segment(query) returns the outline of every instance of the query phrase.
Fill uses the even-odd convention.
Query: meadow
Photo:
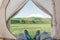
[[[12,33],[16,36],[21,33],[24,33],[24,30],[28,30],[28,31],[32,38],[33,36],[34,38],[34,34],[35,35],[37,30],[40,30],[41,33],[44,32],[44,31],[49,33],[50,35],[51,33],[51,24],[11,24],[10,26],[12,27],[10,28]]]

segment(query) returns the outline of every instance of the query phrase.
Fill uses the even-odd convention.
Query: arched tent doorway
[[[41,5],[39,5],[40,3],[37,2],[40,1],[40,0],[37,1],[33,0],[34,3],[45,12],[52,17],[53,15],[52,14],[53,13],[53,8],[51,6],[53,5],[51,5],[52,4],[52,1],[51,2],[48,1],[50,5],[47,5],[45,6],[44,4],[41,3]],[[50,9],[46,8],[46,6],[49,6]],[[50,12],[52,10],[51,14]],[[46,1],[45,3],[47,3]],[[13,15],[14,16],[15,14]],[[10,18],[11,18],[12,16]],[[42,1],[41,2],[42,2]],[[44,6],[43,6],[44,5]],[[45,7],[44,6],[45,6]],[[50,7],[51,7],[51,8]]]
[[[6,17],[7,23],[10,18],[12,18],[15,15],[16,12],[18,12],[20,10],[20,5],[18,9],[16,9],[16,10],[18,10],[18,11],[15,11],[15,9],[14,9],[14,12],[11,12],[15,14],[5,14],[8,15],[8,16]],[[9,5],[12,5],[10,4],[8,5],[8,7],[7,7],[7,12],[6,13],[10,13],[11,9],[8,8],[11,7]],[[12,2],[11,0],[10,2]],[[11,15],[13,15],[11,16]],[[25,4],[25,3],[24,4]],[[13,7],[13,6],[12,7]],[[22,6],[21,7],[22,7]],[[9,10],[10,10],[10,11]],[[9,15],[10,15],[10,16]],[[8,16],[9,16],[9,17]],[[7,18],[8,17],[8,18]]]
[[[13,17],[13,18],[11,18],[10,28],[11,30],[10,30],[15,36],[19,35],[20,33],[24,33],[24,30],[28,30],[29,31],[29,33],[31,36],[33,38],[37,30],[40,30],[41,31],[41,33],[45,31],[45,32],[48,32],[49,34],[51,34],[51,17],[40,9],[31,0],[28,1],[28,3],[23,8],[21,11],[18,12],[18,14]],[[48,23],[48,21],[50,22]],[[47,20],[45,21],[45,20]],[[32,22],[32,21],[34,21]],[[31,22],[29,23],[29,22]],[[33,22],[35,22],[33,23]],[[46,25],[48,25],[46,26]],[[18,23],[17,22],[18,22]],[[46,29],[46,30],[45,29]],[[32,31],[33,30],[33,31]]]
[[[44,8],[44,12],[45,12],[51,16],[52,16],[48,10],[47,10],[43,7],[42,6],[42,11]]]

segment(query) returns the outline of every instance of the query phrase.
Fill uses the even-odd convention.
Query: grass
[[[37,30],[40,30],[41,33],[45,31],[49,33],[50,35],[51,31],[51,24],[11,24],[11,32],[16,36],[20,33],[24,33],[24,30],[27,29],[31,36],[31,37],[35,37],[33,36],[35,35]]]

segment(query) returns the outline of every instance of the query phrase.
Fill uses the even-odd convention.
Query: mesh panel
[[[11,15],[15,14],[14,13],[17,9],[21,9],[26,2],[28,0],[10,0],[10,2],[7,8],[6,15],[6,21]]]

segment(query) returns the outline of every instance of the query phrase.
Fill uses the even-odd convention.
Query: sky
[[[40,9],[30,0],[29,0],[27,4],[22,8],[16,16],[13,17],[16,18],[24,18],[31,17],[35,17],[48,18],[52,18]]]

